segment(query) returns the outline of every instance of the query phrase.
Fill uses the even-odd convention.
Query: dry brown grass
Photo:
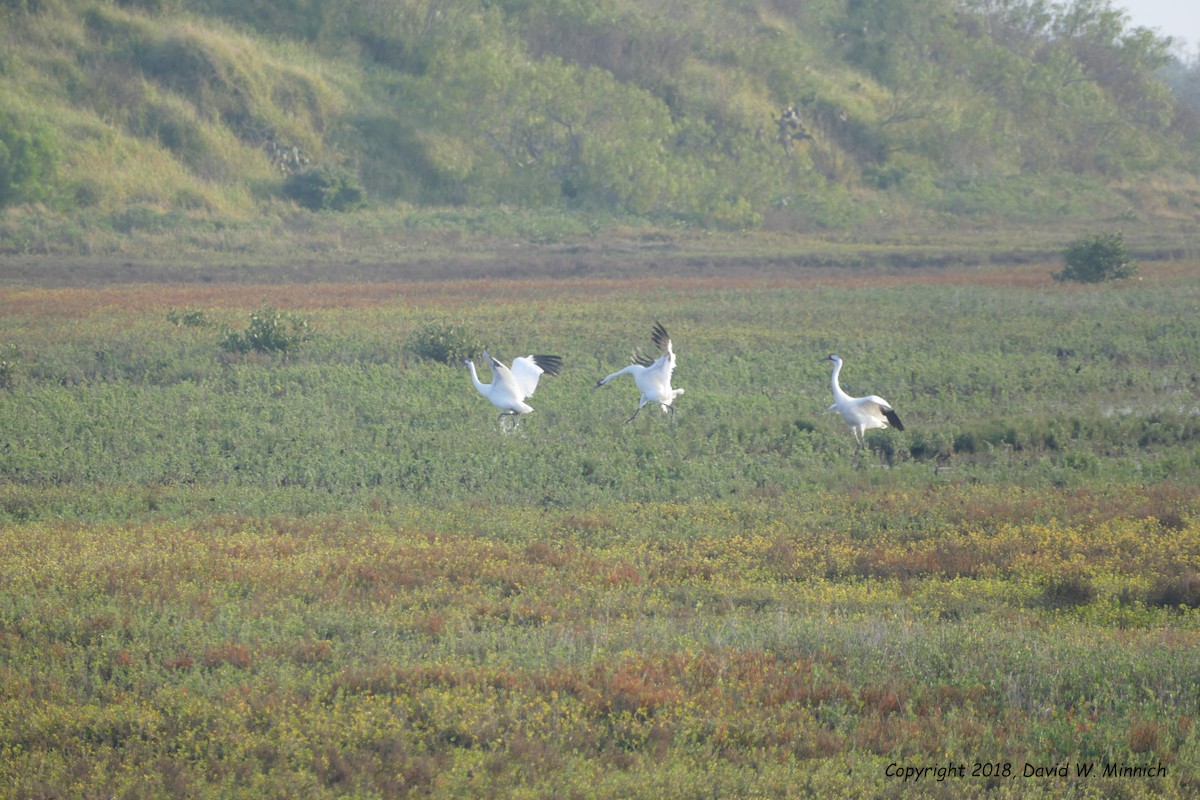
[[[0,289],[0,315],[82,318],[98,312],[157,313],[178,307],[199,307],[209,309],[251,309],[264,303],[286,309],[370,308],[402,304],[431,309],[451,310],[475,306],[485,301],[513,302],[524,296],[554,297],[563,302],[583,300],[602,301],[644,292],[768,290],[823,287],[836,288],[915,286],[984,286],[994,288],[1072,290],[1051,280],[1055,265],[1038,265],[944,268],[925,268],[885,271],[838,268],[802,269],[788,276],[769,269],[759,273],[747,268],[734,268],[728,276],[680,275],[631,278],[468,278],[434,281],[422,280],[371,282],[315,282],[232,284],[204,284],[122,283],[106,286],[45,287],[27,286]],[[1142,279],[1169,285],[1192,277],[1199,264],[1181,262],[1161,262],[1142,269]]]

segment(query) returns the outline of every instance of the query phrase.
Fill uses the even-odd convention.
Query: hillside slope
[[[652,0],[463,0],[233,2],[228,0],[4,0],[0,10],[0,205],[0,247],[20,251],[53,218],[60,245],[86,251],[96,230],[127,232],[196,225],[210,239],[251,220],[286,220],[293,209],[390,211],[435,208],[475,209],[502,207],[708,227],[849,230],[877,224],[1012,221],[1132,214],[1197,217],[1200,117],[1157,76],[1170,61],[1170,41],[1136,28],[1105,0],[1079,0],[1047,10],[1022,0],[761,0],[757,2]]]

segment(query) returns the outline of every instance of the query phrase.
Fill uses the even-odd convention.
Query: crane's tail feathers
[[[532,357],[534,362],[544,373],[552,376],[556,376],[560,373],[562,366],[562,357],[554,355],[535,355]]]
[[[888,423],[898,431],[904,431],[904,426],[903,424],[894,410],[890,408],[884,408],[883,413]]]

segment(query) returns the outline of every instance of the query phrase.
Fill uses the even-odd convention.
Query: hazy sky
[[[1200,43],[1200,3],[1196,0],[1114,0],[1113,5],[1126,11],[1129,15],[1133,25],[1155,29],[1160,35],[1173,37],[1177,43],[1185,40],[1188,52],[1194,52]]]

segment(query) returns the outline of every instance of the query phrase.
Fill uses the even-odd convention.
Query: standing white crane
[[[613,379],[624,374],[631,374],[642,393],[638,407],[626,423],[633,422],[643,406],[650,402],[658,402],[664,412],[674,412],[673,402],[676,397],[683,394],[685,390],[681,388],[675,390],[671,386],[671,378],[676,364],[676,360],[669,335],[661,323],[656,322],[652,332],[652,340],[662,353],[654,360],[640,353],[634,355],[633,362],[628,366],[599,380],[595,388],[600,388],[606,385]]]
[[[472,382],[477,390],[501,411],[498,419],[502,421],[505,416],[514,416],[514,428],[518,419],[517,415],[531,413],[534,409],[526,403],[525,399],[533,395],[541,374],[558,375],[562,365],[562,357],[551,355],[529,355],[516,358],[512,363],[511,369],[493,357],[485,350],[482,357],[491,365],[493,383],[483,384],[478,377],[474,363],[471,359],[464,359],[464,363],[468,366]]]
[[[834,362],[831,381],[834,400],[828,411],[837,411],[854,433],[857,445],[856,452],[864,445],[864,432],[868,429],[892,427],[903,432],[904,426],[889,402],[876,395],[861,397],[851,397],[840,388],[839,375],[843,362],[837,355],[832,354],[821,360]]]

